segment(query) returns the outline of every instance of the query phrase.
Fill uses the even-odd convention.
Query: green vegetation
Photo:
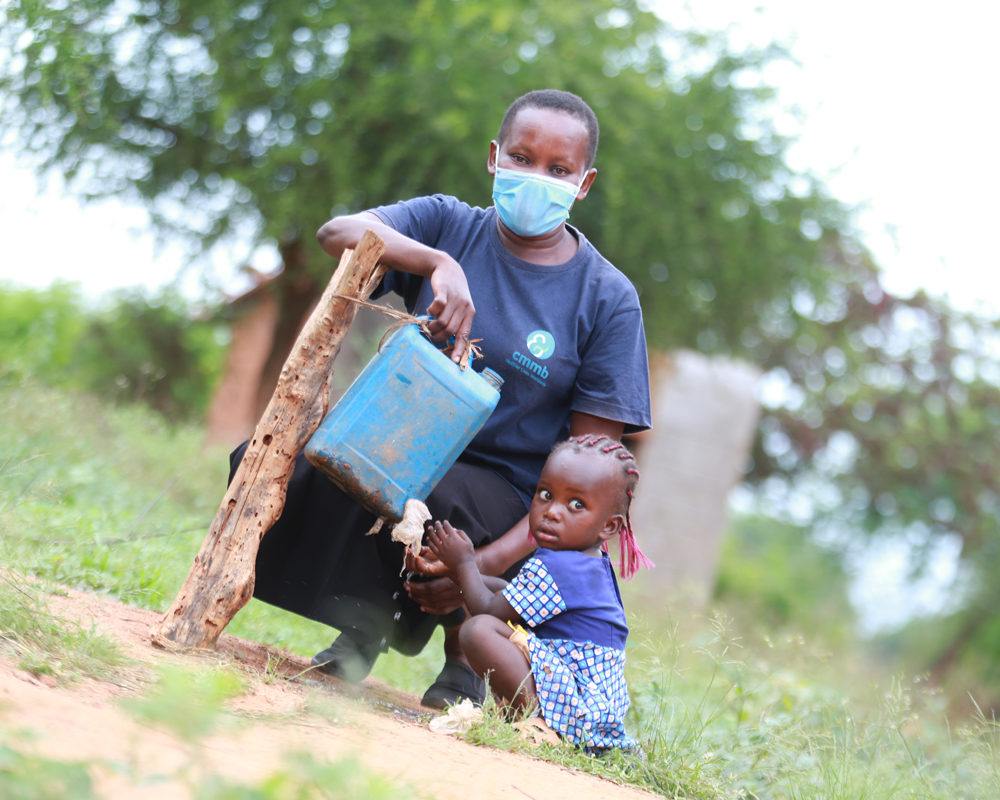
[[[409,787],[373,774],[354,759],[346,758],[330,762],[318,760],[307,754],[293,754],[286,759],[285,766],[253,787],[211,776],[193,793],[196,798],[207,800],[280,800],[355,800],[361,798],[376,800],[404,800],[421,796]]]
[[[197,773],[197,782],[187,784],[189,796],[197,800],[353,800],[360,798],[375,800],[405,800],[419,795],[407,787],[373,774],[355,760],[349,758],[332,761],[319,760],[307,754],[295,753],[286,757],[284,766],[255,784],[233,781],[210,771]],[[0,796],[20,800],[96,800],[100,795],[95,791],[92,773],[97,769],[122,772],[122,765],[62,761],[28,755],[8,746],[0,746]],[[129,774],[139,788],[148,783],[159,783],[177,776]]]
[[[89,800],[100,796],[94,788],[96,772],[118,775],[137,787],[169,781],[185,787],[188,797],[209,800],[353,800],[360,797],[376,800],[416,797],[414,790],[372,773],[352,758],[326,761],[301,752],[285,755],[282,767],[257,783],[238,782],[220,775],[205,762],[203,740],[219,729],[236,729],[246,722],[225,710],[225,701],[242,693],[245,684],[239,675],[217,666],[193,669],[170,668],[161,670],[155,684],[142,696],[122,702],[124,707],[139,722],[171,732],[185,747],[186,757],[171,773],[151,773],[133,758],[125,761],[66,762],[30,755],[10,746],[0,746],[0,797],[22,800]]]
[[[7,745],[0,745],[0,796],[22,800],[64,800],[69,797],[75,800],[90,800],[96,797],[88,765],[80,762],[67,762],[27,755]]]
[[[51,385],[87,390],[123,403],[143,402],[172,419],[198,417],[205,410],[222,363],[225,329],[218,320],[206,319],[171,289],[148,295],[134,290],[117,292],[91,307],[71,285],[56,285],[46,290],[21,289],[0,285],[0,380],[40,379]]]
[[[628,670],[633,706],[628,724],[644,748],[644,757],[618,754],[596,760],[569,747],[529,746],[494,711],[469,735],[472,741],[504,749],[525,751],[561,764],[652,789],[668,797],[848,798],[990,798],[1000,792],[1000,731],[994,720],[963,711],[950,726],[945,716],[946,698],[919,682],[893,678],[865,660],[846,630],[831,641],[820,632],[817,617],[840,613],[842,579],[834,568],[824,576],[826,556],[789,527],[770,540],[767,521],[745,520],[727,556],[725,602],[740,610],[741,641],[729,624],[685,622],[681,631],[670,630],[661,615],[635,619]],[[225,477],[224,453],[201,453],[197,429],[167,427],[157,415],[140,407],[104,407],[90,398],[29,383],[0,385],[0,436],[9,446],[0,487],[0,563],[72,585],[105,590],[128,602],[163,609],[180,584],[216,505]],[[223,701],[241,690],[241,680],[218,670],[199,675],[167,671],[144,698],[129,704],[130,712],[193,743],[224,722]],[[308,655],[329,642],[330,630],[252,601],[235,619],[230,632]],[[202,771],[194,755],[191,772],[211,797],[283,797],[287,787],[346,780],[356,768],[297,760],[257,787],[235,787]],[[405,689],[420,691],[438,667],[438,649],[432,644],[418,660],[393,656],[380,660],[376,674]],[[812,608],[789,609],[796,574],[811,581]],[[7,751],[0,779],[29,773],[23,756]],[[54,780],[82,780],[76,766],[66,764],[51,773]],[[835,599],[825,603],[819,584],[825,581]],[[789,544],[785,560],[773,551],[783,540]],[[794,632],[799,626],[813,629],[808,640]],[[746,608],[754,596],[760,606]],[[771,582],[770,595],[759,587]]]
[[[184,742],[194,742],[211,734],[219,723],[226,701],[242,694],[245,689],[244,680],[236,673],[223,668],[205,669],[163,668],[154,686],[141,698],[125,700],[123,705],[137,720],[166,730]]]
[[[183,581],[214,514],[226,482],[228,462],[224,451],[202,452],[202,432],[195,427],[171,426],[142,406],[108,408],[89,396],[11,379],[0,381],[0,439],[5,443],[0,465],[0,564],[74,587],[108,592],[130,604],[160,610],[166,607]],[[252,600],[230,625],[229,632],[310,656],[331,642],[331,629]],[[430,683],[440,666],[430,652],[426,659],[407,659],[395,654],[379,662],[379,673],[412,692]]]
[[[0,653],[13,653],[20,668],[37,675],[48,675],[63,680],[71,680],[80,676],[106,677],[126,662],[116,643],[93,631],[55,617],[48,610],[40,593],[40,587],[23,581],[19,576],[0,569]]]
[[[821,658],[812,647],[796,637],[761,648],[743,648],[717,620],[690,644],[667,638],[630,651],[629,683],[633,707],[628,724],[644,749],[639,756],[617,752],[593,759],[568,746],[528,745],[492,705],[466,737],[471,741],[511,751],[530,753],[559,764],[639,786],[671,798],[813,798],[821,800],[912,798],[991,798],[1000,790],[1000,723],[979,715],[951,730],[943,714],[941,697],[918,684],[886,679],[883,690],[869,684],[847,690],[851,678],[872,681],[872,675],[840,674],[844,653],[835,664]]]
[[[723,552],[715,592],[716,599],[738,616],[741,627],[749,626],[776,632],[791,630],[821,630],[825,642],[842,642],[850,638],[851,628],[856,621],[847,596],[847,578],[838,553],[813,541],[808,529],[760,516],[743,516],[735,519],[723,544]]]
[[[307,754],[293,753],[286,757],[284,767],[255,786],[239,784],[218,776],[204,761],[200,742],[217,730],[235,730],[245,721],[226,711],[224,702],[243,693],[246,687],[243,677],[222,667],[203,667],[194,669],[169,668],[161,670],[157,681],[143,697],[123,703],[127,710],[139,721],[168,731],[188,746],[188,760],[173,777],[187,785],[192,797],[199,798],[304,798],[389,798],[414,796],[412,791],[371,773],[351,758],[326,763]]]

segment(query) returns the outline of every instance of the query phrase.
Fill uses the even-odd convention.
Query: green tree
[[[603,125],[597,189],[574,216],[584,230],[640,287],[653,344],[742,352],[741,336],[794,277],[820,289],[825,273],[812,229],[839,222],[837,208],[786,167],[783,141],[767,119],[768,92],[754,76],[778,52],[731,54],[720,39],[680,35],[634,0],[582,0],[576,3],[398,0],[313,0],[297,6],[256,0],[236,4],[182,0],[141,0],[125,5],[104,0],[18,3],[6,13],[4,41],[13,51],[0,80],[7,99],[1,123],[40,166],[65,172],[84,196],[127,194],[146,204],[157,224],[207,246],[228,235],[276,243],[288,278],[280,282],[282,321],[269,371],[275,376],[297,326],[330,266],[312,241],[312,232],[332,214],[441,190],[482,205],[490,202],[485,150],[507,103],[526,90],[554,84],[579,93],[595,106]]]
[[[203,414],[222,364],[223,347],[218,337],[219,325],[210,320],[198,318],[186,302],[174,292],[167,290],[151,296],[135,291],[122,291],[113,296],[110,303],[92,313],[77,347],[75,371],[82,386],[105,397],[126,402],[143,402],[173,419]]]
[[[204,316],[173,291],[166,290],[150,295],[133,290],[116,292],[96,307],[88,307],[72,285],[58,284],[45,290],[0,287],[0,381],[41,380],[48,384],[86,390],[117,401],[146,403],[170,418],[190,417],[203,413],[222,364],[221,322]]]
[[[56,382],[73,367],[76,347],[87,322],[86,312],[73,286],[65,284],[56,284],[45,290],[21,289],[0,285],[0,379],[19,379],[30,376]]]
[[[928,567],[927,557],[944,537],[957,542],[961,566],[954,592],[958,607],[942,625],[921,625],[921,645],[911,650],[919,665],[940,681],[960,662],[980,665],[968,671],[991,686],[991,697],[1000,697],[999,673],[983,664],[995,664],[1000,626],[996,575],[1000,567],[1000,321],[961,313],[922,293],[905,300],[884,291],[875,268],[864,254],[833,235],[827,237],[831,263],[839,263],[840,280],[819,297],[802,284],[793,284],[786,297],[777,299],[751,342],[779,387],[762,420],[751,476],[762,492],[764,512],[785,514],[794,501],[800,521],[808,521],[845,547],[855,532],[894,537],[913,552],[916,572]]]

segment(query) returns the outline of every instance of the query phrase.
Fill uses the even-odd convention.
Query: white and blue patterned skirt
[[[535,681],[540,713],[550,727],[567,740],[590,751],[600,751],[612,748],[632,748],[636,743],[625,733],[624,720],[629,704],[624,672],[625,654],[622,650],[564,639],[546,639],[529,634],[528,641],[531,669]]]

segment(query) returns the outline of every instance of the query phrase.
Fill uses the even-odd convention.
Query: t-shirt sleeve
[[[398,232],[427,246],[436,247],[440,239],[442,232],[450,220],[454,206],[458,202],[456,198],[440,194],[415,198],[377,207],[369,210],[386,224]]]
[[[637,305],[617,311],[596,329],[584,353],[575,384],[571,410],[624,423],[626,434],[648,429],[651,425],[649,374],[646,345],[641,310]]]
[[[454,197],[439,194],[430,196],[419,197],[369,209],[369,213],[375,214],[382,222],[402,234],[430,247],[437,247],[443,231],[450,220],[454,205],[458,202]],[[393,292],[403,297],[408,310],[412,312],[423,278],[418,276],[396,270],[390,270],[371,296],[377,298],[389,292]]]
[[[526,562],[513,580],[501,592],[513,609],[524,621],[528,626],[533,628],[551,619],[565,611],[567,607],[552,576],[542,561],[535,556]]]

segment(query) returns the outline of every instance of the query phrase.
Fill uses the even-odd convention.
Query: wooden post
[[[273,395],[256,428],[244,456],[189,573],[169,610],[152,632],[153,645],[179,649],[213,647],[224,628],[253,595],[255,563],[260,541],[282,512],[295,459],[327,411],[332,364],[356,314],[356,305],[335,295],[367,299],[386,271],[378,262],[385,249],[384,242],[371,231],[366,231],[355,251],[345,251],[330,282],[305,325],[283,367]]]

